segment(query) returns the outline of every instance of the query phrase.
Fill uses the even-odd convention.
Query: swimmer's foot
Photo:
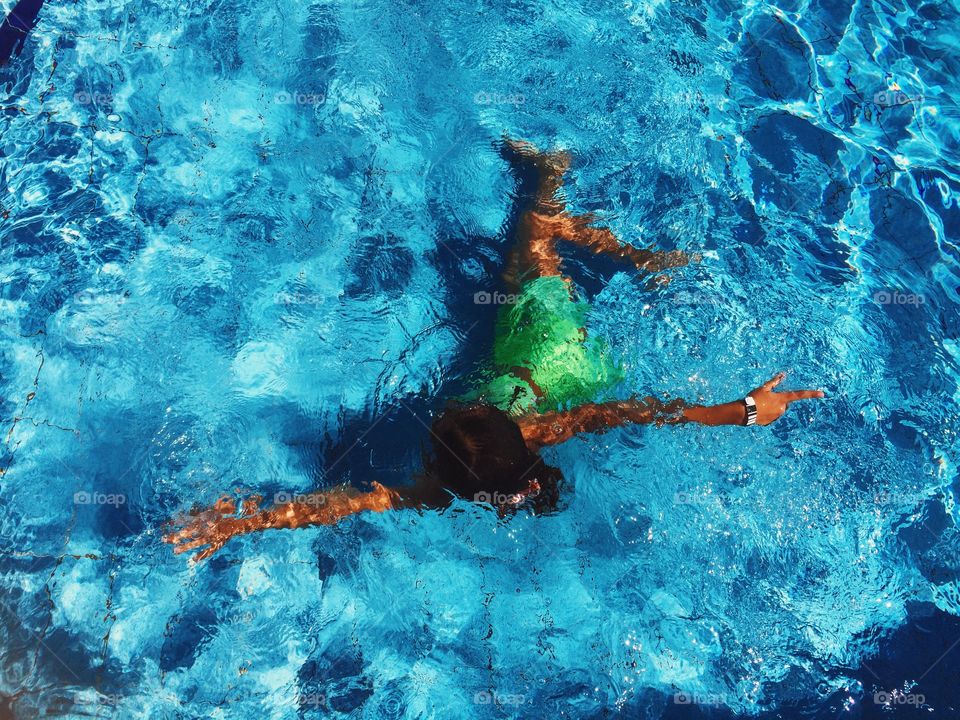
[[[500,149],[501,154],[520,176],[532,172],[536,177],[536,186],[531,199],[530,209],[544,216],[559,216],[566,208],[566,201],[562,191],[565,176],[571,165],[571,155],[565,151],[542,152],[529,142],[504,137]]]
[[[678,268],[700,260],[698,253],[692,256],[680,250],[662,251],[637,247],[628,243],[621,242],[609,228],[595,226],[596,217],[592,212],[579,215],[564,215],[561,222],[561,236],[564,240],[588,249],[597,254],[602,254],[631,263],[639,270],[651,273],[657,273],[673,268]]]
[[[672,276],[664,271],[670,269],[684,267],[692,263],[699,263],[702,257],[699,253],[688,254],[682,251],[677,250],[673,251],[651,251],[651,258],[638,264],[638,269],[652,274],[644,287],[648,290],[654,290],[660,287],[666,287],[672,281]]]
[[[659,272],[673,268],[685,267],[692,261],[696,262],[700,257],[696,255],[692,257],[686,253],[678,250],[670,251],[655,251],[648,249],[638,249],[628,245],[632,249],[631,259],[639,270],[650,272]]]
[[[571,157],[568,151],[561,151],[543,152],[531,143],[527,141],[514,139],[507,136],[503,136],[500,150],[505,159],[513,165],[520,165],[527,164],[531,165],[549,177],[560,178],[570,167]]]

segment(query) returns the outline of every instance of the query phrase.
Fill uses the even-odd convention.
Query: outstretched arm
[[[174,545],[174,552],[178,554],[204,547],[193,559],[200,562],[221,548],[231,537],[269,529],[289,529],[318,524],[333,525],[346,516],[366,511],[383,512],[388,510],[435,504],[437,497],[424,486],[392,489],[374,482],[372,492],[362,492],[350,487],[343,487],[296,497],[293,501],[277,504],[262,511],[259,506],[260,496],[243,501],[239,514],[234,500],[223,497],[213,507],[179,518],[181,529],[166,534],[162,540]]]
[[[586,404],[570,410],[530,415],[519,418],[517,422],[528,445],[534,450],[550,445],[559,444],[581,433],[597,433],[626,424],[634,423],[663,425],[691,422],[707,425],[744,425],[746,420],[746,404],[741,400],[711,406],[691,405],[679,400],[664,402],[650,396],[644,400],[633,400]],[[767,425],[781,417],[792,402],[803,399],[821,398],[825,395],[819,390],[777,392],[773,390],[785,377],[781,373],[748,394],[755,400],[757,412],[756,425]]]

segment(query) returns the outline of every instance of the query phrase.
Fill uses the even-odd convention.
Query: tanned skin
[[[538,172],[536,193],[519,215],[514,246],[509,255],[503,280],[511,291],[519,290],[521,284],[536,277],[563,276],[558,243],[568,242],[634,265],[640,271],[656,273],[688,264],[688,256],[680,251],[666,252],[638,248],[620,241],[608,228],[596,227],[594,216],[569,214],[561,192],[571,157],[565,152],[542,153],[527,142],[504,140],[505,151],[521,158]],[[365,511],[380,512],[412,507],[441,508],[449,504],[451,495],[426,476],[410,487],[388,488],[376,482],[369,493],[345,486],[301,497],[296,501],[261,509],[259,495],[243,502],[238,514],[236,503],[225,496],[210,508],[179,518],[180,529],[164,536],[177,554],[203,548],[193,559],[199,561],[211,556],[234,536],[269,529],[292,529],[310,525],[334,524],[343,517]],[[533,412],[514,418],[529,449],[535,453],[548,446],[562,443],[582,433],[600,433],[625,424],[662,424],[695,423],[712,426],[746,424],[746,407],[742,399],[713,406],[690,405],[681,400],[664,401],[652,398],[585,404],[566,411],[539,413]],[[754,398],[757,409],[756,424],[763,426],[778,420],[793,401],[824,397],[822,390],[775,392],[774,388],[785,378],[782,372],[748,394]],[[529,368],[513,368],[515,376],[529,377]]]

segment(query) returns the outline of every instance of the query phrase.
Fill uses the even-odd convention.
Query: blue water
[[[957,531],[960,179],[956,4],[931,2],[556,2],[115,2],[46,3],[20,55],[3,69],[0,341],[4,439],[0,488],[0,717],[247,718],[960,717],[960,535]],[[700,253],[703,259],[655,290],[624,268],[573,252],[566,267],[594,306],[589,332],[606,337],[628,372],[623,395],[659,393],[712,403],[736,398],[782,369],[791,387],[823,387],[827,400],[797,406],[771,428],[629,428],[577,439],[547,453],[569,480],[561,513],[505,521],[465,502],[443,513],[364,515],[337,527],[270,532],[234,540],[205,564],[192,565],[159,540],[170,516],[228,493],[296,493],[335,483],[406,482],[418,468],[429,418],[489,356],[495,307],[474,304],[474,293],[497,290],[515,182],[493,145],[505,133],[574,154],[568,197],[575,212],[593,211],[625,240]]]

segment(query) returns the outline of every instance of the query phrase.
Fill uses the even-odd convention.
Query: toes
[[[194,540],[176,545],[174,549],[174,554],[180,554],[208,544],[208,540],[204,538],[194,539]]]

